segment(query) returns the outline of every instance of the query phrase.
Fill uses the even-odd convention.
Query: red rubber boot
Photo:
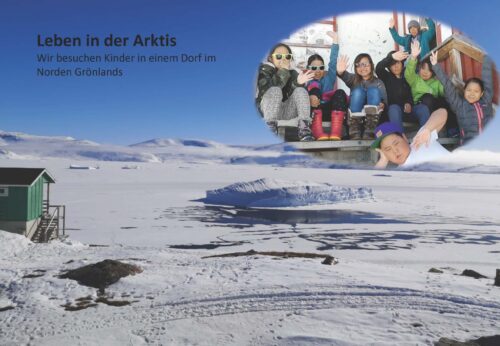
[[[345,112],[341,111],[332,111],[331,114],[331,129],[329,139],[332,140],[341,140],[342,136],[342,128]]]
[[[328,140],[329,136],[328,135],[324,133],[324,130],[322,124],[322,111],[319,109],[317,109],[312,112],[314,113],[311,128],[312,134],[315,139],[319,141],[324,140]]]

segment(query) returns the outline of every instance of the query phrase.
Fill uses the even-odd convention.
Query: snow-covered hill
[[[326,167],[332,164],[311,159],[308,155],[297,152],[289,145],[259,146],[233,146],[211,141],[192,139],[154,139],[128,146],[101,144],[86,140],[78,140],[71,137],[60,137],[38,136],[15,132],[0,131],[0,158],[10,159],[63,158],[78,160],[114,161],[133,162],[160,162],[181,161],[185,162],[248,163],[258,163],[282,165],[292,164],[301,165],[307,163]]]
[[[80,140],[66,136],[38,136],[15,132],[0,131],[0,159],[17,160],[30,160],[46,158],[62,158],[74,160],[114,161],[125,162],[146,163],[185,162],[257,165],[269,165],[283,167],[294,167],[360,169],[355,165],[349,165],[332,162],[324,161],[298,151],[290,144],[285,143],[268,145],[229,145],[210,140],[188,139],[154,139],[127,146],[101,144],[87,140]],[[409,170],[418,171],[459,172],[496,174],[500,173],[500,153],[488,151],[476,151],[460,149],[454,152],[447,157],[435,162],[426,163],[411,167]]]

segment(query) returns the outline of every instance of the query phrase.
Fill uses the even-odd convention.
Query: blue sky
[[[500,3],[482,0],[473,1],[347,1],[215,1],[131,0],[109,1],[2,0],[0,7],[0,129],[47,135],[66,135],[106,143],[129,144],[153,138],[198,138],[236,144],[255,144],[278,142],[265,127],[254,107],[254,78],[259,61],[273,44],[303,26],[323,17],[359,11],[380,11],[395,10],[428,15],[461,29],[488,51],[495,61],[500,61],[498,16],[500,12]],[[88,53],[165,54],[169,55],[206,53],[217,56],[217,62],[212,64],[187,64],[131,65],[123,66],[126,74],[123,78],[36,78],[36,54],[42,52],[73,54]],[[102,37],[110,34],[132,37],[136,34],[169,34],[177,39],[176,47],[79,48],[75,47],[41,48],[36,45],[37,33],[45,35],[55,34],[84,37],[86,33]],[[500,151],[500,124],[497,118],[483,135],[473,143],[474,147]]]

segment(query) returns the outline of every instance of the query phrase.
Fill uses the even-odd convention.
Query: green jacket
[[[406,80],[410,86],[413,98],[414,103],[417,104],[420,100],[424,94],[431,94],[436,97],[440,97],[444,96],[444,89],[442,84],[439,80],[433,77],[426,81],[424,81],[416,72],[417,59],[410,58],[405,69],[404,75]]]

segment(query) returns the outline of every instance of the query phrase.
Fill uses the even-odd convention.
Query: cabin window
[[[0,185],[0,197],[7,197],[8,195],[8,187],[1,187]]]

